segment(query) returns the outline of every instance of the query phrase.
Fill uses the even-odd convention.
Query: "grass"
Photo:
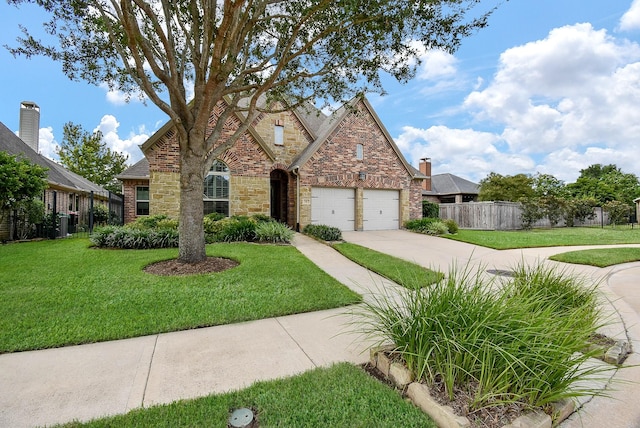
[[[569,228],[537,229],[525,231],[488,231],[461,229],[454,235],[442,235],[443,237],[495,249],[508,249],[538,247],[589,245],[626,244],[635,244],[640,243],[640,228],[619,227],[613,228],[608,226],[604,228],[580,227]]]
[[[68,428],[85,427],[95,428],[102,427],[226,427],[230,413],[237,408],[253,408],[261,427],[413,427],[436,428],[435,424],[416,407],[406,401],[395,391],[371,377],[360,368],[343,362],[328,368],[320,368],[294,377],[273,381],[259,382],[244,390],[192,400],[180,401],[165,405],[135,410],[127,414],[84,423],[72,423],[63,426]]]
[[[456,388],[469,391],[472,397],[470,411],[502,404],[520,403],[527,407],[543,407],[562,398],[597,393],[583,381],[598,374],[600,369],[587,367],[583,364],[592,354],[582,352],[599,326],[599,313],[596,286],[589,286],[562,271],[540,265],[532,267],[522,266],[514,268],[515,276],[497,283],[495,278],[487,279],[481,266],[477,271],[467,266],[461,269],[452,268],[444,280],[418,293],[409,291],[401,295],[399,303],[396,296],[383,294],[355,309],[356,314],[363,316],[362,332],[386,343],[393,343],[415,376],[431,385],[441,381],[451,399]]]
[[[619,264],[631,262],[640,261],[640,248],[630,247],[624,248],[613,248],[593,249],[567,252],[549,257],[551,260],[568,263],[596,266],[597,267],[606,267]]]
[[[62,239],[0,246],[0,336],[0,353],[56,347],[110,340],[231,323],[343,306],[361,301],[361,297],[336,281],[307,259],[294,247],[240,243],[207,245],[207,255],[228,257],[240,262],[239,266],[220,273],[182,277],[160,277],[143,272],[144,266],[153,262],[177,257],[177,249],[141,250],[111,250],[88,248],[89,241],[85,239]]]
[[[443,277],[442,273],[433,271],[413,263],[391,256],[351,243],[337,243],[332,246],[346,257],[366,268],[406,288],[416,290],[430,285],[438,281]]]

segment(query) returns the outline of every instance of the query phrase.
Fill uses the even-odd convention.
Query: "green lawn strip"
[[[609,248],[582,250],[562,253],[550,257],[551,260],[568,263],[596,266],[599,267],[606,267],[619,264],[631,262],[640,261],[640,248],[628,248]]]
[[[399,393],[366,374],[361,368],[343,362],[329,368],[321,368],[290,378],[257,383],[243,390],[191,400],[178,401],[167,405],[135,410],[127,414],[93,421],[83,424],[74,422],[63,426],[68,427],[226,427],[230,413],[237,408],[251,408],[256,414],[261,427],[422,427],[426,428],[435,427],[435,423],[417,408],[403,399]]]
[[[441,273],[427,269],[414,263],[354,244],[350,243],[339,243],[332,246],[346,257],[364,267],[406,288],[416,290],[434,283],[443,278]]]
[[[240,262],[239,266],[220,273],[178,277],[160,277],[143,272],[143,267],[152,262],[177,257],[177,249],[147,250],[112,250],[88,248],[90,242],[84,238],[15,244],[0,246],[0,345],[0,353],[55,347],[133,337],[151,334],[238,322],[344,306],[361,301],[361,297],[336,281],[308,260],[295,247],[241,243],[208,245],[206,250],[209,255],[228,257]]]
[[[608,226],[604,228],[584,227],[541,229],[514,231],[489,231],[460,229],[457,234],[447,235],[442,235],[443,237],[495,249],[509,249],[539,247],[589,245],[628,244],[635,244],[640,243],[640,228],[623,227],[615,228]]]

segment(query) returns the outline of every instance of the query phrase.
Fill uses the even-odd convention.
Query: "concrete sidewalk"
[[[361,363],[367,360],[369,345],[351,331],[349,309],[343,308],[228,325],[71,347],[0,355],[0,427],[28,427],[91,419],[103,416],[124,413],[131,409],[243,388],[257,381],[294,375],[307,370],[341,361]],[[346,240],[446,272],[453,262],[460,266],[469,262],[497,269],[513,267],[513,261],[540,259],[553,250],[529,251],[498,251],[402,231],[350,232],[344,234]],[[634,402],[640,391],[640,368],[620,370],[616,376],[639,383],[622,384],[620,391],[611,391],[615,399],[594,399],[574,418],[562,425],[568,428],[584,426],[640,427],[640,409]],[[615,325],[616,334],[627,336],[634,341],[634,349],[638,349],[640,298],[636,285],[640,279],[640,264],[621,266],[606,272],[592,268],[583,268],[581,273],[592,276],[605,275],[601,287],[613,302],[614,313],[625,320]],[[367,298],[381,287],[387,288],[396,286],[343,257],[331,248],[303,235],[297,235],[293,244],[305,255],[334,278]],[[627,364],[638,364],[638,354],[634,353]],[[617,293],[626,294],[622,300]]]

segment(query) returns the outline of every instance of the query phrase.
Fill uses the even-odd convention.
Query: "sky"
[[[575,182],[582,169],[594,164],[615,164],[624,172],[640,176],[640,0],[511,0],[503,3],[489,19],[489,25],[463,41],[461,46],[453,55],[438,51],[424,52],[416,78],[404,85],[385,78],[386,96],[371,94],[369,99],[384,125],[408,161],[416,167],[420,159],[427,157],[432,160],[432,174],[451,173],[477,183],[492,172],[504,175],[548,173],[567,183]],[[15,46],[21,25],[37,30],[46,17],[35,6],[23,5],[19,9],[0,1],[0,121],[17,133],[21,101],[33,101],[40,106],[40,153],[56,160],[56,147],[63,138],[63,125],[68,122],[78,124],[88,131],[101,130],[109,148],[128,155],[128,164],[136,163],[142,156],[139,146],[169,119],[152,103],[144,103],[135,98],[127,102],[123,94],[109,91],[107,87],[71,81],[63,74],[60,64],[45,58],[13,58],[3,45]]]

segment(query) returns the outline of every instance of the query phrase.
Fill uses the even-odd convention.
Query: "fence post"
[[[93,230],[94,222],[94,214],[93,210],[94,206],[94,192],[90,190],[89,219],[89,234],[92,234]]]

